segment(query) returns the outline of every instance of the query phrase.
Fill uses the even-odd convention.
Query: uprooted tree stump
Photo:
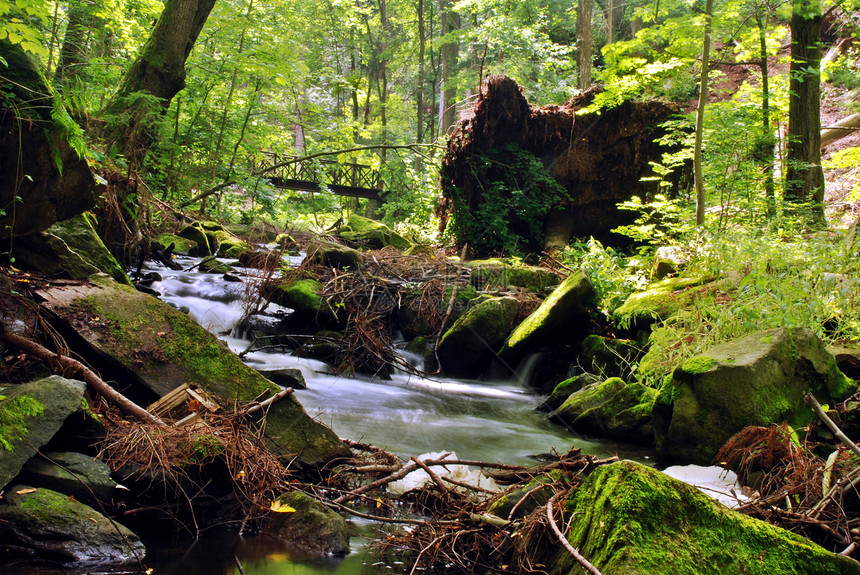
[[[561,105],[530,106],[517,83],[503,75],[489,76],[471,112],[458,123],[448,144],[441,171],[443,198],[438,209],[443,229],[452,217],[459,244],[469,243],[475,255],[482,256],[514,247],[521,251],[554,250],[567,245],[572,236],[593,236],[605,243],[618,245],[624,238],[610,232],[614,227],[631,223],[633,214],[616,209],[616,205],[635,196],[647,197],[658,191],[657,181],[642,182],[642,177],[653,176],[651,162],[659,162],[668,149],[654,141],[666,132],[660,125],[679,109],[663,101],[627,101],[601,111],[575,114],[593,102],[600,89],[595,87]],[[523,162],[524,155],[535,161]]]

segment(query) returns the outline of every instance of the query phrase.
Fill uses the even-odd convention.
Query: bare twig
[[[860,448],[849,438],[845,435],[825,412],[812,394],[807,394],[804,398],[804,402],[809,406],[838,439],[852,451],[855,455],[860,456]]]
[[[546,509],[546,514],[551,528],[562,545],[575,560],[587,571],[593,575],[602,575],[600,571],[593,565],[573,547],[558,527],[555,521],[553,507],[555,500],[561,495],[557,493],[547,502]]]

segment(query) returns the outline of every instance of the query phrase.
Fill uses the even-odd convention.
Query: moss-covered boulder
[[[253,249],[250,244],[239,238],[230,234],[223,233],[219,239],[217,252],[217,256],[220,257],[235,259],[239,259],[242,254]]]
[[[54,224],[48,231],[63,240],[71,249],[79,254],[86,261],[119,282],[131,285],[131,281],[126,274],[123,268],[107,248],[97,233],[95,227],[97,223],[95,215],[91,212],[85,212],[74,217]]]
[[[212,255],[212,250],[206,232],[198,222],[185,227],[177,234],[178,236],[194,242],[197,246],[197,256],[203,257]]]
[[[61,239],[47,231],[24,236],[15,240],[12,254],[15,258],[15,264],[21,268],[35,270],[47,275],[68,277],[73,279],[84,280],[95,274],[99,273],[99,269],[87,261],[77,252],[73,250]]]
[[[207,258],[200,262],[198,266],[199,271],[206,273],[219,274],[233,274],[236,270],[230,265],[213,258]]]
[[[455,294],[452,285],[448,285],[440,297],[435,297],[432,289],[425,293],[425,286],[413,288],[405,293],[396,312],[396,320],[397,326],[406,338],[435,335],[439,328],[438,319],[445,316],[450,303],[451,313],[445,326],[451,326],[469,309],[477,303],[478,293],[476,289],[470,285],[459,286]],[[454,299],[451,303],[452,295]]]
[[[314,555],[320,556],[329,554],[344,555],[349,552],[349,540],[347,523],[342,516],[301,491],[294,491],[279,496],[273,508],[277,510],[268,520],[264,533],[300,547]]]
[[[406,250],[411,247],[411,243],[384,224],[375,220],[352,214],[346,224],[341,227],[338,233],[339,237],[363,247],[371,249],[380,249],[390,245],[401,250]]]
[[[631,378],[636,364],[644,353],[640,345],[631,340],[604,337],[596,334],[586,336],[581,345],[580,363],[583,368],[592,373],[598,374],[606,378],[611,377]]]
[[[573,274],[561,284],[544,300],[540,306],[517,327],[504,344],[500,353],[502,357],[510,362],[515,362],[534,350],[555,338],[570,339],[583,331],[590,311],[594,304],[594,288],[588,277],[581,271]]]
[[[0,61],[4,61],[3,70],[3,95],[0,99],[0,210],[0,238],[6,238],[13,234],[17,237],[42,231],[57,221],[64,220],[93,207],[98,194],[95,180],[86,160],[69,144],[69,135],[80,131],[54,93],[39,64],[17,44],[4,39],[0,41]],[[78,135],[79,143],[83,145],[82,136]]]
[[[122,525],[105,517],[90,507],[66,495],[44,488],[35,489],[25,485],[15,485],[6,491],[0,507],[0,548],[5,560],[18,556],[34,557],[40,560],[74,564],[80,566],[103,566],[136,563],[144,558],[146,551],[138,536]]]
[[[196,241],[170,233],[162,233],[156,240],[162,250],[166,250],[172,245],[174,246],[172,252],[173,254],[189,256],[193,257],[198,255],[198,244]]]
[[[227,346],[186,315],[155,298],[114,283],[102,282],[83,286],[59,286],[39,292],[46,301],[45,305],[71,325],[94,349],[92,354],[102,357],[98,362],[110,361],[110,369],[123,374],[125,384],[151,390],[157,396],[163,395],[184,383],[195,384],[227,405],[251,401],[266,393],[276,393],[278,388],[240,360]],[[314,465],[348,454],[348,450],[331,430],[309,417],[295,398],[290,396],[274,404],[266,415],[265,437],[270,448],[276,453],[305,465]],[[81,316],[91,318],[85,322],[80,321]]]
[[[442,368],[448,376],[455,377],[473,378],[479,376],[489,364],[498,349],[513,328],[518,308],[518,301],[512,297],[499,297],[486,299],[477,304],[460,317],[442,337],[437,348],[437,355]]]
[[[111,470],[104,462],[80,453],[70,452],[46,452],[43,457],[33,457],[25,466],[21,475],[21,480],[31,485],[41,488],[47,488],[71,496],[80,501],[90,505],[109,504],[117,493],[117,484],[111,477]]]
[[[520,287],[532,292],[538,292],[556,286],[560,283],[560,278],[556,273],[541,267],[516,263],[503,259],[492,259],[488,260],[473,260],[463,264],[471,269],[471,282],[478,290],[505,290],[515,287]]]
[[[840,372],[833,357],[814,333],[806,328],[780,328],[752,334],[732,343],[716,346],[702,355],[686,360],[663,385],[654,409],[654,421],[659,460],[663,463],[692,463],[708,465],[721,447],[732,435],[748,426],[767,426],[784,422],[795,428],[804,427],[814,419],[814,413],[803,403],[803,397],[810,392],[823,404],[833,404],[845,399],[857,390],[857,384]]]
[[[650,468],[626,460],[597,468],[563,506],[571,519],[568,541],[605,575],[845,575],[860,574],[860,563],[828,551],[802,537],[728,509],[693,487]],[[559,575],[579,572],[579,567],[571,556],[554,542],[542,548],[549,550],[544,562],[550,575]]]
[[[568,398],[573,393],[589,385],[601,383],[604,379],[591,373],[582,373],[562,381],[555,386],[548,397],[536,408],[539,411],[549,412],[558,409]]]
[[[302,320],[312,320],[322,323],[329,323],[337,320],[336,315],[327,302],[325,298],[321,297],[322,287],[318,281],[313,279],[301,279],[297,280],[277,281],[265,282],[261,288],[261,294],[269,301],[293,310],[296,318]]]
[[[85,386],[83,382],[67,379],[57,376],[50,377],[29,383],[8,385],[0,389],[0,489],[11,481],[19,472],[27,461],[36,454],[36,451],[49,442],[60,429],[67,418],[73,413],[81,409]]]
[[[682,309],[690,305],[694,299],[700,299],[708,294],[707,286],[702,286],[713,278],[706,276],[678,277],[665,279],[649,285],[645,291],[634,293],[619,307],[611,313],[611,320],[617,325],[625,329],[632,328],[645,329],[655,322],[667,319]]]
[[[539,507],[544,507],[555,492],[551,484],[559,479],[560,475],[557,471],[539,475],[525,484],[514,488],[493,502],[487,512],[506,520],[514,520],[521,519],[529,515]]]
[[[357,250],[329,241],[318,239],[311,242],[308,248],[305,260],[310,263],[320,264],[336,268],[345,269],[357,269],[361,266],[362,260],[361,254]]]
[[[612,439],[644,445],[653,445],[652,410],[657,392],[637,382],[625,383],[622,379],[615,377],[596,384],[592,384],[572,393],[558,409],[550,414],[550,417],[559,421],[578,434]]]

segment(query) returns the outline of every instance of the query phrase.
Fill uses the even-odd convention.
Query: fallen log
[[[821,130],[821,149],[843,138],[853,134],[855,131],[860,130],[860,113],[855,113],[840,120],[835,124]]]
[[[159,425],[166,425],[162,420],[153,415],[111,387],[90,369],[80,362],[72,358],[53,352],[37,343],[17,335],[5,331],[0,334],[0,338],[20,349],[44,361],[53,373],[77,375],[96,392],[109,401],[117,405],[125,414],[129,415],[142,422]]]

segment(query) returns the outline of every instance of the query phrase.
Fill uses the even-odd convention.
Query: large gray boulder
[[[119,282],[131,285],[130,280],[122,267],[105,245],[96,232],[97,221],[95,215],[90,212],[86,212],[55,224],[48,231],[63,240],[70,248],[81,256],[86,261]]]
[[[576,513],[564,514],[565,519],[571,518],[568,541],[605,575],[860,575],[860,563],[828,551],[800,536],[728,509],[694,487],[647,467],[627,460],[595,469],[563,507]],[[532,546],[541,556],[532,558],[547,565],[546,571],[552,575],[564,575],[581,572],[572,557],[554,541]]]
[[[56,286],[39,292],[47,307],[91,346],[90,355],[110,364],[119,373],[124,373],[128,383],[138,385],[140,390],[148,389],[158,396],[162,396],[185,383],[197,385],[224,405],[247,402],[279,392],[279,388],[243,362],[223,343],[188,316],[157,299],[112,281],[103,276],[94,276],[95,283],[77,286]],[[263,436],[273,452],[296,465],[315,466],[350,453],[334,432],[309,416],[293,395],[272,404],[266,413]],[[100,318],[82,322],[81,317]]]
[[[36,450],[48,443],[62,426],[67,417],[81,408],[85,387],[85,383],[75,380],[70,380],[56,375],[40,380],[27,383],[10,385],[0,390],[0,490],[11,481],[19,472],[27,461],[36,454]]]
[[[437,353],[441,366],[447,375],[452,377],[473,378],[478,377],[488,365],[498,349],[513,328],[519,304],[515,297],[498,297],[484,300],[477,304],[460,317],[442,337],[438,346]]]
[[[725,442],[734,434],[748,426],[766,426],[786,422],[794,428],[804,427],[814,419],[814,413],[803,403],[803,397],[810,392],[823,404],[832,404],[844,400],[856,391],[858,385],[839,371],[834,357],[812,331],[806,328],[780,328],[752,334],[734,342],[716,346],[700,356],[686,360],[662,387],[654,409],[654,421],[658,458],[661,463],[695,464],[708,465]]]
[[[116,521],[110,520],[90,507],[67,496],[48,489],[35,489],[25,485],[16,485],[6,491],[0,510],[0,548],[5,559],[20,556],[32,556],[42,560],[48,560],[85,566],[125,565],[143,560],[146,551],[138,536]]]
[[[54,93],[38,66],[19,46],[0,39],[0,57],[9,64],[3,67],[3,89],[8,99],[0,100],[0,175],[0,238],[7,238],[11,235],[20,236],[44,230],[54,223],[71,217],[93,207],[97,197],[95,180],[86,161],[69,144],[69,133],[80,132],[73,120],[60,108],[55,110]],[[56,111],[65,118],[61,123],[52,116]],[[6,101],[23,105],[11,107]]]

